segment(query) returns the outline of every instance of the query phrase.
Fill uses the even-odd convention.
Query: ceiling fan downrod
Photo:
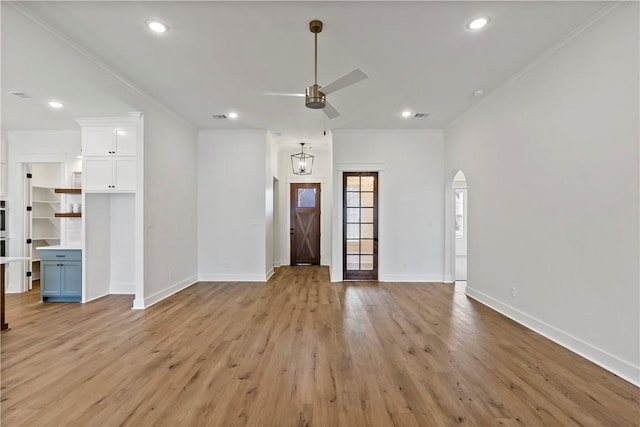
[[[317,35],[322,31],[323,23],[319,20],[312,20],[309,25],[310,30],[314,35],[314,84],[306,89],[305,94],[305,100],[307,108],[318,109],[325,108],[326,102],[325,94],[320,91],[317,82]]]

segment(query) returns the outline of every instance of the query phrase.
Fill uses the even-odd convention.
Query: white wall
[[[80,170],[81,166],[76,156],[80,154],[80,129],[67,131],[7,131],[7,199],[9,208],[7,230],[8,241],[7,256],[24,256],[24,213],[22,209],[24,205],[24,188],[23,165],[27,163],[65,163],[65,175],[70,179],[71,173]],[[26,263],[11,263],[8,268],[7,292],[13,293],[27,291],[24,278]]]
[[[305,182],[321,184],[321,198],[320,202],[321,216],[320,231],[321,235],[320,248],[320,265],[330,265],[331,261],[332,200],[332,155],[330,146],[328,141],[325,146],[305,148],[305,152],[314,156],[312,174],[303,176],[293,174],[290,155],[301,152],[300,146],[285,146],[281,147],[278,155],[279,159],[279,187],[278,214],[279,246],[276,256],[276,265],[290,265],[290,231],[291,216],[290,212],[291,184]]]
[[[622,5],[500,90],[446,130],[446,172],[449,180],[458,169],[464,170],[469,186],[468,294],[635,383],[640,385],[639,168],[639,51],[638,2],[629,2]],[[512,287],[516,288],[516,297],[510,297]]]
[[[144,199],[144,251],[144,300],[135,299],[134,308],[144,308],[191,285],[197,281],[197,152],[197,132],[192,126],[149,99],[133,100],[144,114],[144,148],[143,159],[144,181],[143,185]],[[137,193],[141,191],[139,183]]]
[[[83,233],[84,237],[83,248],[83,267],[82,302],[91,301],[109,294],[110,289],[112,266],[111,256],[113,225],[111,219],[111,194],[84,193],[83,198]],[[131,222],[132,218],[128,216],[127,220]]]
[[[408,131],[392,130],[359,131],[333,130],[334,187],[334,207],[332,281],[341,281],[343,276],[342,192],[342,172],[347,171],[379,171],[378,204],[378,264],[380,281],[443,281],[444,246],[443,223],[444,184],[443,163],[444,149],[442,131],[436,130]]]
[[[265,186],[267,146],[266,133],[262,131],[202,131],[199,135],[197,162],[198,181],[198,272],[200,281],[266,281],[266,228],[265,209],[266,203]]]
[[[266,138],[265,165],[265,269],[265,273],[267,278],[271,277],[274,272],[274,232],[275,212],[274,185],[274,178],[277,173],[277,148],[272,134],[267,131]]]
[[[109,294],[135,294],[135,267],[137,262],[135,254],[135,220],[135,194],[130,193],[128,194],[113,194],[109,196],[110,202],[110,271]]]

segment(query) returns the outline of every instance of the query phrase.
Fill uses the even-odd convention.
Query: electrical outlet
[[[511,289],[511,297],[515,297],[516,295],[516,289],[517,288],[513,287]]]

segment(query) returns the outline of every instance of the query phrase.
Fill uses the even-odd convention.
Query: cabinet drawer
[[[81,250],[41,250],[41,259],[44,261],[69,260],[81,260]]]

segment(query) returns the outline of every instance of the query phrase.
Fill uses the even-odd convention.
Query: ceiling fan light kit
[[[313,109],[320,109],[325,108],[326,104],[326,99],[325,94],[321,92],[319,86],[316,84],[308,87],[305,92],[305,103],[306,107]]]

